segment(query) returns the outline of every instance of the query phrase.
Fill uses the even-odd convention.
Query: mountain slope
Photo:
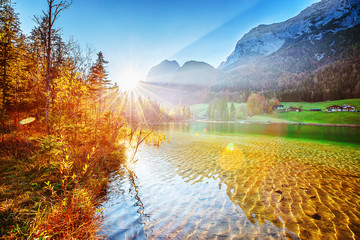
[[[172,79],[171,82],[176,84],[193,85],[210,85],[215,83],[219,76],[220,72],[216,69],[210,65],[204,62],[193,61],[189,61],[183,64],[183,66],[177,70]]]
[[[149,82],[154,82],[161,83],[168,82],[172,79],[173,75],[180,67],[180,66],[177,61],[173,61],[165,60],[164,61],[157,65],[151,68],[148,74],[147,73],[146,81]]]
[[[267,25],[261,25],[253,29],[242,37],[236,45],[235,49],[231,55],[218,68],[228,70],[239,66],[245,64],[249,58],[253,60],[268,56],[293,43],[303,40],[305,36],[309,43],[321,40],[325,35],[332,34],[351,28],[360,23],[360,2],[357,0],[324,0],[314,4],[302,11],[299,15],[284,22]],[[313,59],[322,59],[322,53],[318,53]]]
[[[152,67],[147,76],[146,82],[157,83],[173,84],[178,85],[192,85],[197,86],[214,84],[220,75],[220,71],[216,69],[210,65],[204,62],[194,61],[190,61],[186,62],[180,67],[176,61],[170,61],[166,60],[156,66]]]

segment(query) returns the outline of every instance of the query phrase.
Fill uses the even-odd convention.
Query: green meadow
[[[303,112],[287,112],[278,110],[273,112],[269,114],[264,114],[246,118],[247,121],[260,122],[297,122],[308,123],[331,124],[360,124],[360,113],[358,112],[343,112],[325,113],[326,107],[333,105],[337,105],[341,106],[345,104],[355,106],[357,111],[360,111],[360,99],[345,99],[341,100],[331,101],[311,103],[307,102],[281,102],[280,104],[284,105],[284,108],[288,108],[291,106],[297,107],[302,106]],[[196,104],[191,106],[191,112],[199,117],[206,115],[208,106],[208,104]],[[234,103],[236,109],[238,112],[240,108],[244,109],[242,105],[246,106],[246,103]],[[323,111],[319,112],[309,112],[313,108],[319,108]]]

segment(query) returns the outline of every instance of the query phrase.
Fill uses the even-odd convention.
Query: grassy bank
[[[317,123],[326,124],[324,123],[333,124],[360,124],[360,113],[352,112],[343,112],[325,113],[326,107],[333,105],[337,105],[341,106],[345,104],[356,106],[356,110],[360,110],[360,99],[344,99],[346,100],[341,100],[322,102],[313,103],[299,102],[285,102],[281,103],[286,108],[297,105],[297,107],[302,106],[303,110],[302,112],[282,112],[276,111],[270,114],[261,115],[250,118],[254,121],[258,120],[262,121],[266,121],[268,117],[283,121],[299,122],[308,123]],[[323,112],[310,112],[309,110],[313,108],[320,108]]]
[[[270,114],[266,114],[249,117],[245,120],[257,122],[294,122],[330,124],[360,124],[360,113],[348,112],[326,113],[326,107],[333,105],[337,105],[341,106],[347,104],[355,106],[356,110],[360,110],[360,99],[344,99],[346,100],[341,100],[321,102],[314,103],[300,102],[280,102],[286,108],[297,105],[297,107],[302,106],[303,112],[284,112],[276,111]],[[206,115],[208,104],[197,104],[191,106],[191,111],[198,116]],[[310,112],[309,110],[313,108],[320,108],[323,112]],[[236,103],[235,106],[237,110],[240,105],[246,103]]]
[[[43,239],[47,238],[68,239],[90,239],[95,238],[102,220],[97,212],[97,206],[101,197],[106,192],[107,178],[110,172],[118,167],[124,159],[124,155],[119,145],[104,143],[94,146],[89,143],[75,145],[71,144],[64,138],[52,135],[47,136],[37,132],[17,133],[5,135],[0,147],[0,183],[1,187],[0,196],[0,222],[1,236],[7,239],[31,239],[36,238]]]
[[[334,113],[318,112],[314,112],[304,111],[302,112],[284,112],[274,113],[266,115],[253,116],[253,117],[246,119],[252,121],[261,121],[282,122],[295,122],[308,123],[331,124],[360,124],[360,113],[344,112]]]
[[[125,160],[124,147],[123,143],[132,141],[137,146],[147,136],[143,143],[158,144],[163,140],[163,136],[142,130],[142,132],[123,127],[113,142],[112,134],[106,132],[97,136],[100,140],[96,141],[87,134],[77,135],[76,143],[65,135],[47,135],[43,132],[31,130],[13,132],[5,135],[0,142],[0,239],[92,239],[103,238],[97,234],[101,230],[102,218],[98,208],[107,189],[108,178],[111,172],[116,171]]]
[[[291,106],[300,106],[300,104],[303,108],[303,110],[309,110],[312,108],[319,108],[324,111],[326,110],[326,107],[333,105],[337,105],[341,106],[345,104],[351,105],[356,107],[357,110],[360,110],[360,99],[342,99],[344,100],[340,100],[321,102],[310,103],[306,102],[281,102],[280,104],[284,105],[285,108],[287,108]]]

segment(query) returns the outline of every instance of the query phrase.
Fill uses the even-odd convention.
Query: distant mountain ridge
[[[196,85],[194,86],[214,84],[221,72],[212,66],[204,62],[196,61],[191,61],[185,62],[181,68],[176,61],[170,61],[166,60],[159,64],[155,66],[150,70],[146,79],[146,82],[159,83],[181,84],[184,85]]]
[[[180,66],[177,61],[173,60],[174,61],[164,60],[159,64],[151,68],[147,75],[146,80],[146,81],[150,82],[154,82],[161,83],[168,82],[172,79],[173,75],[180,67]]]
[[[258,58],[268,56],[278,51],[283,47],[292,42],[295,42],[302,37],[306,35],[309,42],[321,40],[324,35],[328,33],[336,34],[339,31],[351,28],[360,23],[360,0],[324,0],[314,4],[304,10],[296,16],[284,22],[267,25],[260,25],[247,33],[237,43],[235,49],[226,60],[226,61],[220,64],[219,69],[228,69],[236,67],[236,63],[243,64],[242,60],[256,57]],[[315,56],[314,54],[314,58],[321,58],[321,55]]]

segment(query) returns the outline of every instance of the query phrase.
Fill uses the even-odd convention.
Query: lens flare
[[[223,170],[231,171],[239,169],[242,165],[244,161],[244,155],[241,149],[234,145],[234,143],[229,143],[224,149],[221,153],[219,159],[218,158],[218,163]]]
[[[229,143],[226,147],[226,150],[231,151],[235,150],[234,149],[234,144],[233,143]]]
[[[19,124],[24,125],[29,124],[35,121],[36,119],[33,117],[29,117],[31,118],[24,119],[19,122]]]

